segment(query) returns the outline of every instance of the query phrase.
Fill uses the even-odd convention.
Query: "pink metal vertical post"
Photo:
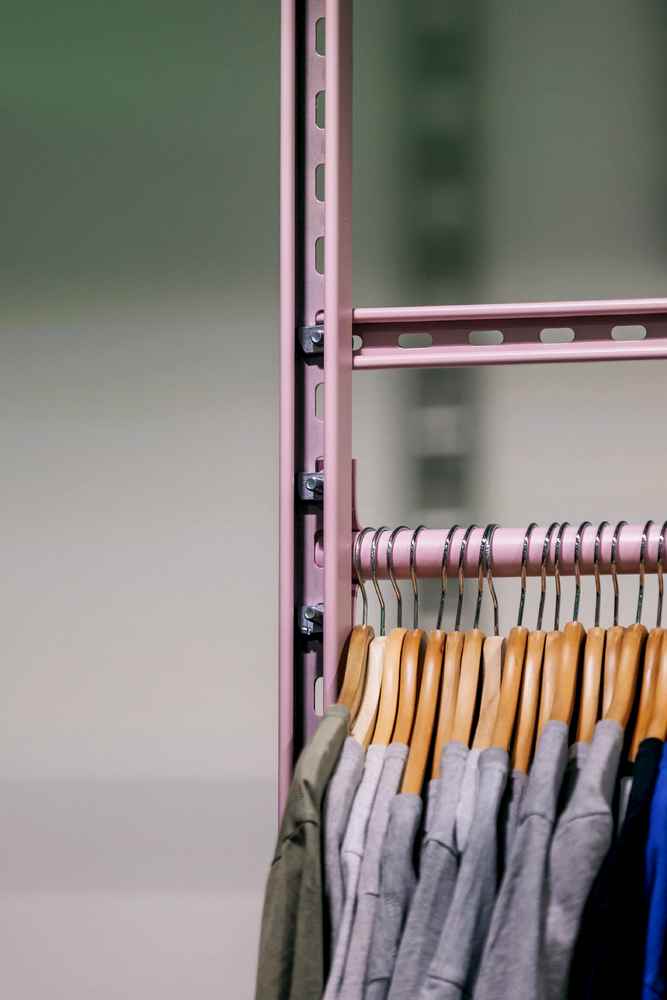
[[[325,417],[324,570],[325,588],[324,651],[324,707],[335,701],[337,664],[342,643],[351,623],[352,433],[352,275],[351,270],[352,144],[352,0],[326,0],[326,156],[325,193]]]
[[[285,803],[291,775],[293,750],[294,672],[294,513],[295,423],[295,351],[296,305],[295,301],[296,279],[295,271],[296,249],[295,157],[296,69],[295,51],[296,33],[294,0],[282,0],[281,15],[281,111],[280,254],[281,284],[280,349],[281,381],[280,404],[279,591],[279,783],[278,794],[281,812]]]

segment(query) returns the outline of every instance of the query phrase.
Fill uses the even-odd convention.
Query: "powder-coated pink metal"
[[[281,0],[281,100],[280,261],[281,274],[280,337],[281,390],[280,395],[279,554],[279,717],[278,788],[279,812],[283,811],[292,771],[294,718],[294,510],[295,430],[295,349],[296,307],[295,300],[296,278],[295,274],[296,248],[295,158],[296,70],[295,48],[296,38],[294,0]]]
[[[499,577],[520,577],[525,529],[498,527],[493,536],[491,567],[493,575]],[[419,533],[415,550],[415,567],[418,578],[439,577],[447,530],[426,529]],[[619,533],[616,564],[618,573],[638,573],[640,566],[640,550],[643,526],[639,524],[627,524]],[[396,578],[409,578],[409,559],[412,528],[397,535],[393,549],[392,562]],[[547,526],[534,528],[530,538],[527,563],[527,575],[539,575]],[[575,574],[574,554],[577,525],[564,529],[559,564],[562,576]],[[483,528],[472,530],[466,550],[463,570],[468,578],[477,576]],[[598,527],[592,526],[582,532],[580,567],[582,574],[593,574],[594,542]],[[449,586],[455,589],[459,555],[465,529],[461,528],[453,535],[448,561]],[[615,527],[613,524],[602,531],[599,568],[602,575],[610,572],[611,544]],[[659,527],[655,526],[647,534],[645,567],[647,572],[655,571],[658,552]],[[387,549],[388,531],[379,538],[378,549],[377,575],[380,580],[388,578]],[[365,579],[370,578],[370,549],[372,537],[371,532],[361,541],[360,562]],[[546,567],[549,574],[553,574],[557,530],[553,532]]]
[[[352,139],[352,0],[326,0],[326,144],[325,205],[325,421],[324,563],[325,583],[324,673],[324,707],[335,701],[337,690],[337,666],[341,647],[352,620],[351,556],[352,506],[352,288],[351,261]]]
[[[445,367],[508,364],[657,359],[667,357],[667,299],[655,299],[574,301],[473,306],[445,306],[401,308],[358,309],[354,311],[353,332],[362,338],[362,345],[354,354],[354,369]],[[410,346],[409,336],[400,344],[401,334],[430,334],[431,342],[423,346]],[[484,342],[484,334],[495,336],[500,342]],[[563,336],[573,339],[557,342]],[[639,333],[645,339],[634,339]]]

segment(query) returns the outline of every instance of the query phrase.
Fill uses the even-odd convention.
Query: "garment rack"
[[[295,756],[316,725],[315,689],[321,682],[324,707],[335,699],[338,655],[352,622],[351,558],[354,518],[351,391],[353,370],[651,359],[667,358],[667,298],[403,308],[353,308],[351,237],[352,201],[352,0],[281,0],[281,312],[279,662],[279,807],[284,805]],[[523,530],[497,529],[491,556],[495,575],[519,575]],[[439,575],[444,531],[422,532],[415,552],[418,575]],[[629,525],[619,536],[618,571],[631,573],[639,568],[640,525]],[[563,534],[561,573],[573,573],[574,531]],[[464,568],[468,576],[476,574],[481,532],[471,537]],[[394,560],[398,576],[407,576],[407,537],[396,541]],[[531,538],[527,572],[538,572],[541,530]],[[431,334],[426,346],[400,346],[399,336],[412,333]],[[591,572],[593,535],[590,531],[582,546],[582,571]],[[609,570],[610,534],[602,544],[600,570]],[[647,545],[647,569],[655,566],[657,535]],[[492,330],[496,343],[477,343],[475,334]],[[386,547],[379,546],[378,573],[386,574]],[[554,344],[543,332],[558,326],[564,338]],[[362,564],[368,570],[369,539],[361,547]],[[324,417],[317,408],[321,385],[324,389]],[[457,541],[450,554],[452,565],[457,558]],[[318,197],[324,172],[324,200]]]

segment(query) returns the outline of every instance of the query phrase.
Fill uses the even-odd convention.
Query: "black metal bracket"
[[[317,604],[304,606],[299,609],[298,622],[299,631],[305,636],[311,638],[323,635],[323,624],[324,604]]]
[[[300,473],[297,478],[298,495],[301,500],[309,502],[322,502],[324,493],[324,473],[320,471],[316,472]]]
[[[302,326],[298,330],[299,343],[304,354],[309,355],[320,355],[324,353],[324,325]]]

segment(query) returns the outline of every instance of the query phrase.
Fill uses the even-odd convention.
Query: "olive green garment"
[[[327,710],[314,735],[297,762],[266,887],[262,919],[255,1000],[320,1000],[325,984],[325,936],[321,816],[323,796],[349,729],[349,712],[343,705],[334,705]]]

